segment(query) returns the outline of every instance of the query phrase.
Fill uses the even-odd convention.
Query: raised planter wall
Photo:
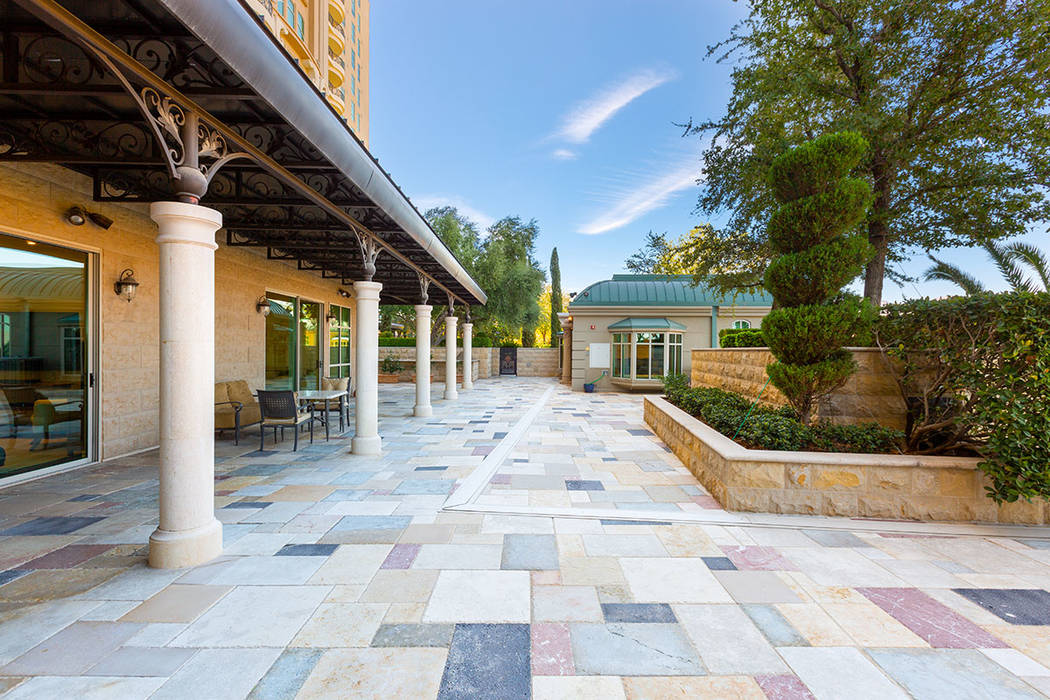
[[[823,400],[818,407],[818,417],[835,423],[854,424],[874,421],[884,426],[904,430],[906,422],[906,411],[896,383],[886,364],[886,360],[877,348],[849,348],[859,368],[842,388]],[[768,379],[765,367],[775,359],[767,348],[692,349],[691,386],[715,387],[740,394],[752,400],[758,396]],[[768,384],[759,402],[771,406],[787,405],[787,400],[775,386]]]
[[[1034,524],[1050,524],[1050,505],[1045,500],[998,505],[985,495],[986,476],[977,468],[978,459],[972,458],[775,451],[746,449],[660,397],[644,397],[644,420],[725,509],[737,511],[920,520]]]

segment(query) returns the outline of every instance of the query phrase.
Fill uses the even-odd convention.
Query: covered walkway
[[[479,381],[456,402],[439,400],[443,387],[433,386],[433,417],[412,417],[416,390],[406,385],[385,387],[379,398],[382,456],[349,455],[346,434],[291,453],[290,439],[260,454],[250,436],[237,448],[223,439],[216,446],[215,514],[223,522],[224,552],[215,562],[186,570],[157,570],[146,567],[144,539],[157,526],[156,452],[35,481],[0,491],[0,688],[13,697],[227,698],[264,697],[562,698],[719,697],[1035,698],[1050,690],[1050,540],[1043,528],[955,531],[905,523],[781,517],[764,521],[722,511],[642,422],[639,396],[573,393],[553,380],[504,378]]]

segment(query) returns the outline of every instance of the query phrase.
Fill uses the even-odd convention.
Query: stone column
[[[458,399],[456,376],[456,326],[458,319],[455,315],[448,315],[446,318],[446,379],[444,395],[445,400]]]
[[[563,328],[562,368],[561,383],[568,385],[572,385],[572,328]]]
[[[431,348],[431,317],[432,307],[428,305],[415,305],[416,317],[416,402],[413,414],[418,417],[428,417],[432,416],[430,376]]]
[[[472,332],[473,324],[470,322],[465,322],[462,327],[463,345],[463,374],[462,389],[465,391],[472,390],[473,386],[472,375]]]
[[[160,357],[159,362],[159,526],[150,537],[148,562],[154,568],[182,568],[202,564],[222,554],[222,526],[214,515],[214,309],[215,297],[214,270],[215,232],[223,225],[220,212],[198,205],[179,202],[155,202],[150,207],[151,218],[158,224]]]
[[[381,283],[369,281],[356,281],[354,285],[356,300],[356,364],[357,376],[355,414],[355,434],[352,440],[352,453],[359,455],[378,455],[381,451],[381,438],[378,433],[378,368],[379,304]]]

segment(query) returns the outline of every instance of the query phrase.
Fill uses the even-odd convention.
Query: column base
[[[455,387],[445,390],[444,395],[444,399],[449,400],[454,400],[458,398],[458,393]]]
[[[148,563],[150,567],[161,569],[176,569],[196,566],[207,562],[222,554],[222,524],[213,518],[211,522],[201,527],[183,531],[168,531],[157,528],[150,537],[149,544]]]
[[[370,437],[356,437],[352,438],[352,447],[351,452],[356,455],[377,455],[381,454],[382,444],[381,436],[376,436]]]
[[[432,406],[428,404],[429,405],[419,405],[417,404],[414,408],[413,415],[417,417],[431,417],[433,414]]]
[[[469,391],[473,389],[473,384],[468,382],[464,381],[462,385],[460,390],[463,391]]]

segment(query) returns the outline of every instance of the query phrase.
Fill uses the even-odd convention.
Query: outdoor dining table
[[[300,390],[298,393],[298,398],[301,403],[312,402],[324,402],[326,408],[328,401],[338,399],[339,403],[339,418],[340,432],[344,431],[344,415],[347,405],[347,401],[349,394],[348,390]],[[325,410],[322,420],[325,422],[327,429],[327,410]]]

